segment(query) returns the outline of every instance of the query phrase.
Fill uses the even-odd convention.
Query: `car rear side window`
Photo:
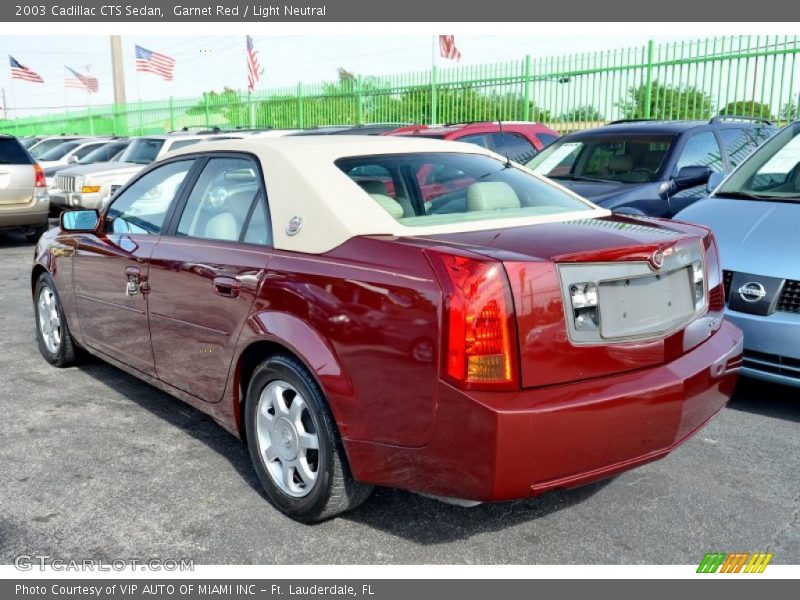
[[[492,140],[493,150],[498,153],[507,157],[512,160],[523,164],[526,163],[536,155],[537,151],[532,143],[520,134],[512,132],[492,133]]]
[[[336,165],[382,208],[404,226],[427,226],[497,219],[530,217],[588,210],[592,207],[552,185],[524,171],[492,157],[479,154],[436,152],[343,158],[336,161]],[[369,184],[354,174],[365,171],[368,166],[371,173],[377,173],[377,167],[382,167],[387,175],[383,178],[376,177]]]
[[[32,164],[32,159],[19,141],[13,138],[0,138],[0,164],[11,165],[24,164]]]
[[[115,197],[107,213],[105,221],[107,232],[117,234],[159,234],[164,223],[165,217],[181,186],[195,160],[184,160],[165,164],[148,172]]]
[[[754,148],[753,142],[745,129],[741,128],[722,128],[719,131],[724,146],[732,166],[736,166],[750,154]]]
[[[258,173],[254,165],[250,160],[242,158],[211,158],[206,164],[191,192],[178,224],[176,235],[233,242],[241,241],[251,219],[254,202],[260,190]],[[260,234],[254,233],[250,236],[261,238]]]

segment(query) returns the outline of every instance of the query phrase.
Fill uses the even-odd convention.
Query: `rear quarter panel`
[[[276,251],[270,263],[252,314],[240,340],[240,350],[259,340],[271,340],[287,346],[301,357],[315,374],[328,399],[343,438],[412,447],[423,446],[429,442],[434,429],[438,375],[439,319],[441,292],[421,248],[393,243],[390,239],[354,238],[326,255],[313,255]]]

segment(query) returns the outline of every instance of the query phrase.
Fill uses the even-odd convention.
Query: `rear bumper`
[[[741,330],[725,321],[719,331],[705,342],[673,362],[656,367],[592,380],[505,393],[487,392],[468,394],[441,383],[437,407],[437,425],[432,444],[415,450],[351,440],[344,440],[355,478],[362,481],[418,491],[441,496],[479,501],[494,501],[524,498],[552,489],[573,487],[612,475],[667,455],[721,410],[730,398],[737,378],[743,348]]]
[[[785,312],[776,312],[768,316],[762,316],[726,310],[726,318],[743,330],[745,354],[741,374],[781,384],[796,386],[800,387],[800,314]]]
[[[16,206],[12,205],[0,206],[0,230],[5,229],[13,229],[29,227],[37,227],[48,223],[49,203],[45,201],[43,202],[37,201],[30,204]]]

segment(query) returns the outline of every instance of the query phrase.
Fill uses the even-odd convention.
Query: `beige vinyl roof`
[[[593,209],[551,215],[492,219],[454,224],[409,227],[397,221],[333,163],[338,159],[352,156],[426,152],[468,153],[486,155],[505,160],[497,154],[472,144],[417,138],[386,136],[343,136],[306,136],[271,138],[257,137],[199,143],[167,153],[165,157],[216,151],[233,151],[251,153],[259,159],[264,174],[273,231],[274,246],[278,249],[315,254],[326,253],[355,236],[372,235],[421,236],[442,233],[482,230],[608,216],[610,211],[599,208],[562,187],[522,167],[527,172],[561,189]],[[302,226],[293,236],[286,232],[289,222],[297,218],[302,219]]]

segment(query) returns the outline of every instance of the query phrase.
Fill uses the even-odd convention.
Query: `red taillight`
[[[445,293],[445,302],[442,370],[447,378],[466,387],[509,388],[516,385],[516,349],[513,309],[508,281],[502,263],[471,256],[429,250],[429,255]]]
[[[44,172],[41,167],[38,163],[34,163],[35,179],[35,187],[39,188],[46,187],[46,180]]]
[[[724,311],[725,305],[723,280],[718,248],[713,233],[709,232],[707,237],[706,254],[706,261],[707,283],[709,291],[709,312],[716,312],[720,313]]]

